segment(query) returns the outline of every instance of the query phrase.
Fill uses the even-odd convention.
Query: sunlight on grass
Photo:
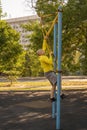
[[[11,87],[9,82],[1,82],[0,85],[0,91],[20,91],[35,90],[50,90],[50,86],[51,86],[49,82],[50,81],[44,80],[46,81],[32,81],[28,82],[30,81],[26,82],[13,82],[12,86]],[[79,88],[79,89],[83,88],[83,89],[87,88],[87,81],[67,81],[69,80],[65,81],[66,80],[62,81],[62,88],[67,90],[68,89],[72,89],[72,88],[76,89]]]

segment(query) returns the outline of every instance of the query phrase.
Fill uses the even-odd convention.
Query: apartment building
[[[23,48],[27,49],[26,48],[26,44],[27,46],[30,42],[29,43],[29,39],[26,38],[26,34],[27,35],[31,32],[27,31],[21,27],[21,24],[25,24],[29,22],[30,21],[36,21],[40,19],[37,15],[31,15],[33,16],[28,16],[16,18],[6,19],[6,20],[12,27],[14,29],[20,33],[20,44],[22,44]]]

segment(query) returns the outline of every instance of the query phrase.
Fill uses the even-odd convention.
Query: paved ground
[[[51,103],[47,100],[49,97],[49,91],[29,91],[27,92],[0,92],[0,130],[55,130],[55,119],[52,119],[51,116]],[[63,130],[87,130],[87,89],[83,90],[69,90],[63,92],[68,95],[66,99],[61,101],[61,128],[63,128]]]

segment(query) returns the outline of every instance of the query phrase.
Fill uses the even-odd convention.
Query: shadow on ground
[[[29,91],[25,92],[0,92],[0,130],[55,130],[55,119],[52,119],[51,116],[51,104],[49,100],[48,101],[49,95],[49,91]],[[83,90],[69,90],[63,92],[67,95],[67,98],[63,100],[61,100],[61,128],[63,128],[63,130],[87,130],[87,89]]]

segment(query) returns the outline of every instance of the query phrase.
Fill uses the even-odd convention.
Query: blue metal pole
[[[59,24],[55,23],[54,28],[54,42],[53,46],[54,58],[54,70],[56,70],[56,66],[57,68],[55,60],[57,59],[57,31],[58,25]],[[55,118],[56,110],[56,102],[53,102],[52,105],[52,118]],[[56,97],[56,91],[54,96]]]
[[[63,7],[59,6],[58,11],[58,70],[57,83],[57,110],[56,123],[56,129],[59,130],[60,130],[60,99],[61,85],[61,58],[62,44],[62,8]]]
[[[54,28],[54,48],[53,46],[54,50],[54,68],[56,71],[56,66],[57,68],[55,61],[57,58],[57,33],[58,27],[58,23],[55,23]]]

